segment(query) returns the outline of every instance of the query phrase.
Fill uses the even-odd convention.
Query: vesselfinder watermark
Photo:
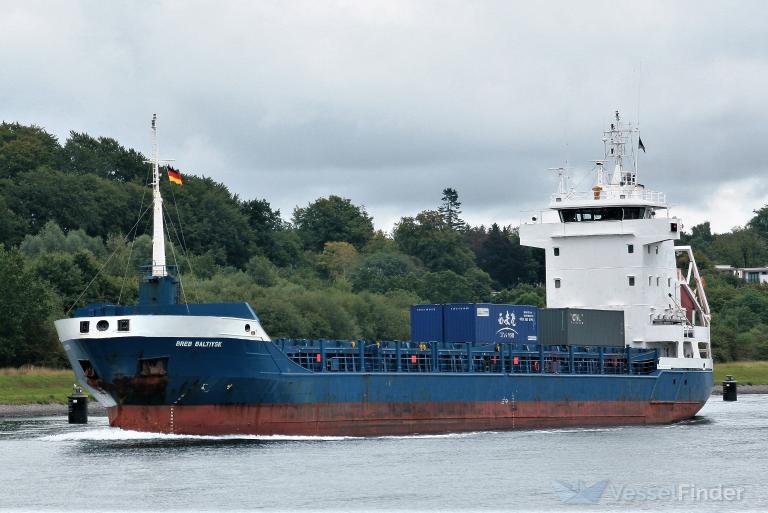
[[[633,485],[614,483],[606,479],[590,484],[580,481],[574,482],[556,481],[552,483],[554,491],[562,503],[575,505],[620,503],[624,504],[646,502],[673,502],[693,504],[697,503],[716,502],[722,503],[731,502],[738,502],[744,500],[745,494],[744,487],[720,484],[709,486],[704,486],[692,483],[677,483],[666,485]]]

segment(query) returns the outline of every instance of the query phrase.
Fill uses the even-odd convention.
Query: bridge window
[[[579,222],[602,221],[609,221],[641,219],[645,217],[645,207],[603,207],[601,208],[560,209],[559,214],[562,222]]]

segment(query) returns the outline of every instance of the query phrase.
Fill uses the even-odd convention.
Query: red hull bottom
[[[469,403],[457,402],[390,404],[355,403],[278,405],[120,406],[108,408],[109,425],[129,430],[198,435],[275,435],[378,436],[497,430],[651,424],[669,423],[693,417],[703,406],[705,402],[628,401],[560,402],[531,401],[527,402],[478,402]]]

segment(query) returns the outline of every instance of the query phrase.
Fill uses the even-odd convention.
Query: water
[[[68,426],[64,417],[0,420],[0,510],[154,511],[275,510],[393,510],[668,511],[768,511],[768,395],[751,395],[729,404],[714,396],[696,419],[670,426],[591,429],[564,429],[365,439],[338,437],[212,437],[144,434],[109,428],[105,418],[92,418],[88,426]]]

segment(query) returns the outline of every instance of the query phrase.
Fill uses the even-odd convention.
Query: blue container
[[[443,313],[444,339],[447,342],[496,342],[537,343],[537,333],[538,308],[534,306],[480,303],[476,304],[444,304]]]
[[[444,309],[443,305],[437,304],[424,304],[420,305],[411,305],[411,340],[417,342],[443,342],[444,338],[443,323],[443,313]]]

